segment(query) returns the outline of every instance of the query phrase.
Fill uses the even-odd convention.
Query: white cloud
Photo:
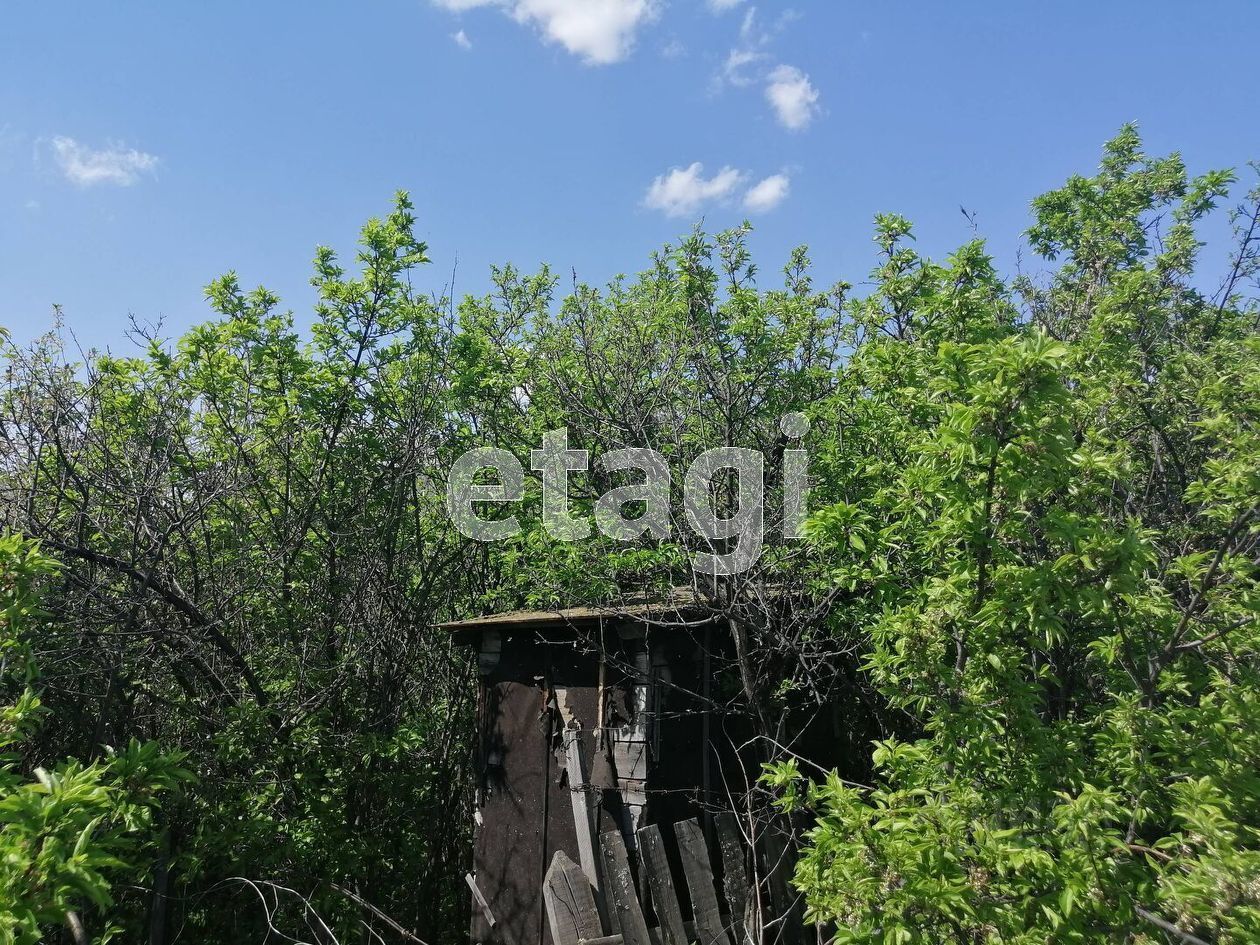
[[[159,162],[156,156],[134,149],[128,149],[118,145],[113,145],[100,149],[92,149],[65,135],[52,138],[51,144],[55,161],[68,180],[77,185],[85,187],[104,183],[126,186],[136,183],[142,174],[152,172]]]
[[[705,178],[703,174],[703,165],[698,161],[685,168],[673,168],[667,173],[656,177],[648,188],[643,201],[645,207],[662,211],[670,217],[688,216],[699,210],[704,204],[729,198],[747,177],[744,173],[730,166],[723,166],[713,177]]]
[[[750,212],[766,212],[775,208],[788,196],[790,189],[790,180],[787,174],[780,173],[766,177],[751,187],[745,194],[743,200],[743,207]]]
[[[743,0],[707,0],[708,6],[714,13],[722,13],[732,9],[745,1]]]
[[[731,49],[723,66],[721,78],[732,85],[738,87],[745,87],[757,80],[748,74],[748,69],[755,64],[768,58],[767,54],[750,49],[742,48]]]
[[[773,108],[778,121],[791,130],[801,130],[808,126],[821,110],[819,93],[807,74],[797,67],[781,64],[770,67],[774,60],[770,51],[775,39],[800,15],[790,9],[783,12],[767,26],[760,17],[758,7],[749,4],[741,17],[737,43],[731,48],[711,80],[711,91],[717,95],[726,87],[743,88],[764,83],[764,95]],[[730,9],[736,5],[735,0],[710,0]]]
[[[658,10],[655,0],[517,0],[515,15],[519,21],[536,23],[547,38],[561,43],[567,49],[592,64],[608,64],[625,58],[632,48],[637,30],[656,17]]]
[[[765,91],[766,97],[775,110],[779,121],[786,127],[793,130],[800,130],[808,126],[818,111],[819,94],[805,73],[793,66],[779,65],[769,74]]]
[[[714,77],[714,90],[720,90],[725,83],[737,87],[746,87],[764,79],[765,70],[761,65],[771,58],[765,50],[773,36],[760,27],[756,6],[750,6],[742,18],[739,30],[739,44],[730,50],[720,70]]]
[[[749,7],[742,19],[740,29],[740,39],[746,43],[764,44],[771,37],[763,32],[757,32],[757,7]]]
[[[461,49],[468,50],[472,48],[472,44],[464,30],[460,29],[455,33],[450,35],[452,39]]]
[[[518,22],[538,28],[546,40],[560,44],[589,64],[607,64],[621,61],[632,51],[638,30],[657,18],[661,0],[433,0],[437,5],[454,12],[461,12],[484,6],[500,7]]]

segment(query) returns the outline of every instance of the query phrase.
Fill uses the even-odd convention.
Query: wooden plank
[[[599,938],[603,933],[591,888],[582,871],[563,851],[557,851],[546,875],[543,891],[544,902],[554,945],[578,945],[579,941]]]
[[[600,840],[607,894],[618,918],[624,945],[652,945],[637,894],[624,841],[619,831],[613,830],[602,834]]]
[[[673,883],[661,833],[657,825],[649,825],[637,830],[638,843],[641,860],[640,871],[645,874],[654,910],[660,926],[662,945],[690,945],[684,928],[681,909]]]
[[[600,868],[594,841],[597,830],[595,804],[590,792],[588,773],[579,730],[566,729],[563,734],[566,758],[566,774],[570,789],[570,796],[581,867],[594,891],[594,897],[602,924],[608,926],[614,932],[619,930],[614,913],[610,913],[604,893]]]
[[[650,656],[646,646],[638,645],[633,655],[634,683],[630,691],[630,722],[619,729],[615,737],[613,756],[623,803],[629,819],[625,835],[626,843],[636,844],[637,830],[645,824],[647,803],[646,786],[649,765],[648,744],[650,729]]]
[[[566,729],[563,734],[566,754],[566,770],[572,804],[572,811],[577,839],[579,857],[582,869],[592,887],[600,891],[601,885],[593,838],[593,820],[582,747],[579,730]]]
[[[465,880],[471,891],[478,907],[481,911],[486,922],[491,929],[496,925],[496,920],[484,895],[479,888],[472,873],[465,874]]]
[[[720,915],[713,874],[710,867],[708,852],[703,832],[695,818],[675,824],[675,830],[680,856],[690,895],[698,945],[731,945]]]
[[[637,595],[632,599],[627,599],[620,604],[601,607],[582,606],[551,610],[519,610],[454,621],[449,621],[433,624],[435,628],[452,633],[472,629],[496,626],[518,628],[536,625],[563,625],[596,621],[601,623],[606,619],[610,622],[638,617],[677,617],[699,609],[695,593],[689,587],[675,589],[659,597]],[[640,620],[631,622],[643,628],[644,623]]]
[[[623,937],[619,932],[593,939],[583,939],[578,945],[623,945]],[[661,930],[655,927],[647,929],[653,945],[662,945]],[[687,942],[695,942],[693,923],[687,921],[683,926],[687,934]]]
[[[723,866],[723,886],[729,910],[730,924],[735,942],[745,945],[754,945],[748,930],[749,917],[748,912],[750,885],[746,871],[742,836],[734,813],[727,811],[716,814],[714,820]]]

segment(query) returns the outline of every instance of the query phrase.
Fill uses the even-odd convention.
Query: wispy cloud
[[[768,59],[768,54],[756,50],[744,48],[732,48],[729,53],[723,65],[721,79],[736,87],[743,87],[753,84],[757,79],[749,73],[759,63]]]
[[[730,49],[720,68],[713,78],[712,85],[714,93],[720,91],[724,85],[745,87],[760,81],[764,74],[763,63],[770,58],[765,49],[771,38],[770,34],[760,28],[757,8],[750,5],[741,18],[737,44]]]
[[[800,15],[791,10],[784,11],[767,26],[760,15],[757,7],[749,5],[741,18],[737,43],[731,47],[712,81],[712,91],[718,93],[725,87],[744,88],[763,84],[765,98],[772,107],[779,122],[791,130],[800,130],[808,126],[820,110],[820,94],[806,73],[794,66],[784,64],[772,65],[777,57],[770,52],[774,40]],[[736,4],[724,1],[729,9]]]
[[[729,199],[744,182],[747,174],[727,165],[711,177],[704,177],[702,162],[695,162],[685,168],[676,167],[655,178],[649,186],[643,200],[644,205],[650,209],[660,210],[670,217],[680,217],[694,214],[707,204]]]
[[[67,136],[57,136],[50,141],[54,160],[65,177],[74,184],[85,187],[101,184],[129,186],[137,182],[142,175],[154,172],[160,160],[154,155],[116,144],[95,150]]]
[[[801,130],[808,126],[819,110],[819,93],[805,73],[794,66],[779,65],[768,75],[765,96],[774,109],[781,124],[792,130]]]
[[[537,28],[547,41],[558,43],[587,63],[598,65],[614,63],[625,59],[632,50],[639,30],[658,17],[660,10],[660,0],[432,0],[439,6],[455,12],[462,12],[480,7],[496,7],[503,10],[519,23]]]
[[[746,0],[707,0],[707,4],[710,10],[716,13],[722,13],[730,10],[742,4]]]
[[[746,210],[757,213],[770,211],[779,205],[789,195],[790,187],[790,180],[787,174],[779,173],[766,177],[748,189],[743,198],[743,205]]]
[[[472,49],[472,44],[465,31],[461,29],[451,35],[452,40],[462,49],[467,50]]]

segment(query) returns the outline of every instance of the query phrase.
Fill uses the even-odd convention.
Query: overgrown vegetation
[[[139,874],[137,856],[159,830],[157,817],[162,799],[190,777],[179,765],[179,755],[161,753],[156,743],[132,740],[119,751],[103,748],[91,763],[58,762],[52,770],[37,767],[31,780],[16,770],[25,750],[38,737],[44,712],[35,685],[38,675],[29,644],[44,616],[38,607],[35,583],[55,567],[29,543],[13,535],[0,538],[0,683],[17,697],[0,708],[0,942],[21,944],[42,942],[44,929],[65,924],[77,939],[85,935],[78,909],[89,905],[111,917],[97,938],[106,942],[125,927],[113,910],[112,883]]]
[[[570,446],[592,453],[643,445],[663,453],[678,485],[693,457],[714,445],[754,448],[766,456],[766,545],[754,569],[695,589],[733,628],[730,699],[760,737],[764,792],[809,829],[795,877],[813,917],[843,941],[896,943],[1251,942],[1260,937],[1260,631],[1256,630],[1260,478],[1260,227],[1255,189],[1231,213],[1236,237],[1219,288],[1205,286],[1197,230],[1235,184],[1228,172],[1190,177],[1178,157],[1149,158],[1131,127],[1107,145],[1101,170],[1036,200],[1029,242],[1046,271],[1003,279],[977,240],[936,264],[913,251],[910,224],[892,215],[875,221],[880,260],[865,289],[815,287],[804,249],[791,256],[781,289],[760,288],[742,229],[665,248],[639,277],[559,294],[554,274],[495,270],[493,294],[456,303],[413,290],[411,276],[426,260],[406,199],[364,229],[355,273],[321,249],[314,279],[321,299],[307,334],[266,290],[244,291],[230,274],[208,287],[215,318],[173,342],[142,336],[136,354],[69,357],[56,334],[25,351],[8,345],[0,478],[5,524],[62,563],[54,572],[28,540],[4,539],[5,759],[0,779],[0,867],[12,941],[52,936],[219,942],[263,941],[269,925],[322,942],[365,934],[449,942],[465,935],[472,679],[468,658],[431,625],[439,619],[518,605],[606,601],[694,582],[688,556],[700,543],[680,516],[666,539],[556,541],[542,529],[537,482],[530,478],[517,538],[488,546],[459,537],[444,508],[446,470],[466,448],[494,444],[528,461],[545,431],[567,426]],[[793,730],[810,713],[840,717],[846,768],[813,784],[792,753]],[[813,513],[805,541],[782,537],[783,450],[800,445],[810,450]],[[573,478],[575,515],[626,476],[600,467]],[[789,443],[778,423],[788,411],[804,411],[812,426],[801,444]],[[47,719],[36,729],[33,665]]]

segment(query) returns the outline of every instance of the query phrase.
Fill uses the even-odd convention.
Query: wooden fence
[[[616,829],[599,836],[599,869],[594,880],[562,851],[555,854],[545,878],[544,899],[553,945],[759,945],[758,894],[746,868],[744,844],[734,815],[726,812],[713,817],[722,877],[721,902],[703,830],[694,818],[672,825],[692,919],[684,923],[681,890],[676,889],[667,854],[665,834],[658,825],[647,825],[636,831],[638,854],[638,883],[632,870],[624,839]],[[800,940],[800,927],[790,908],[783,915],[793,927],[784,940]],[[655,915],[655,925],[650,927],[647,916]]]

